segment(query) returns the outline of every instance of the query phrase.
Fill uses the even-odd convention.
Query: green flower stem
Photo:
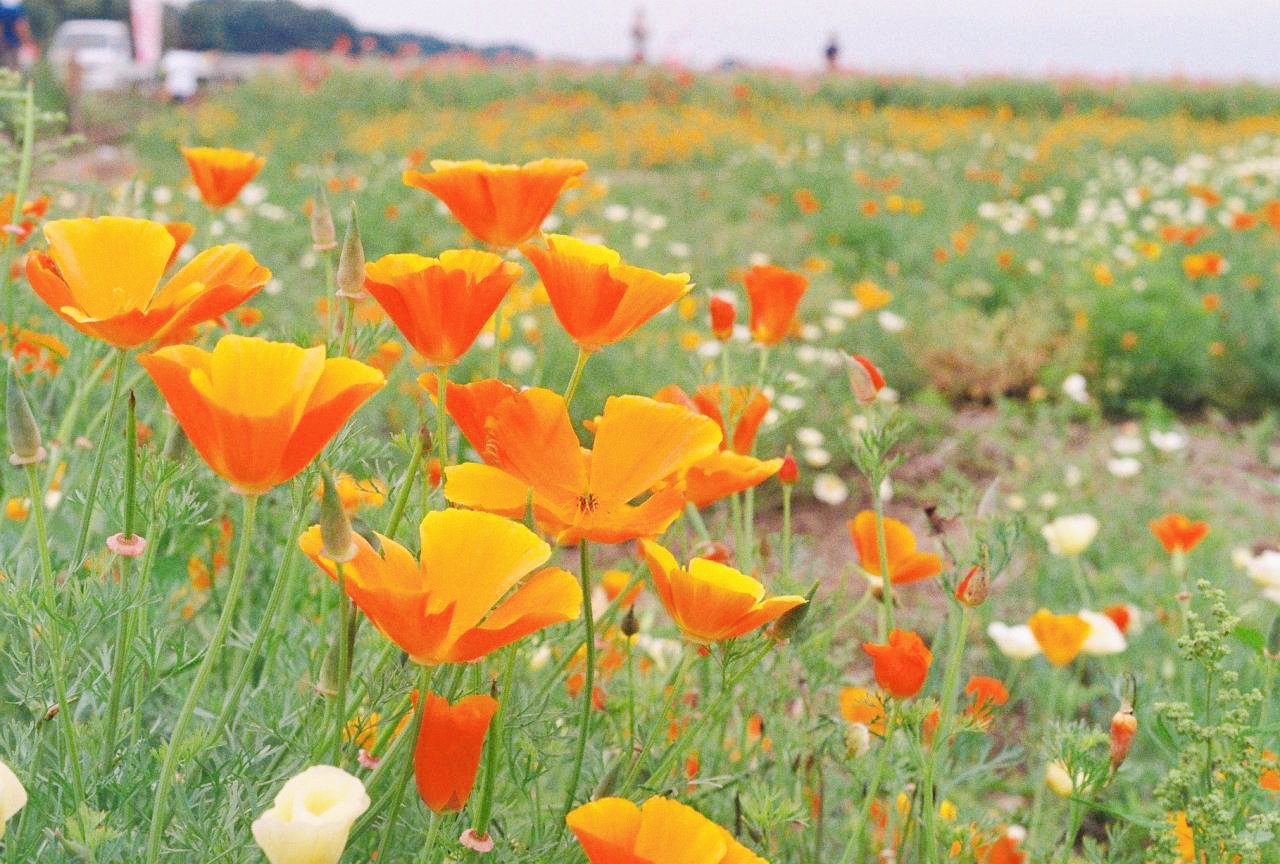
[[[135,609],[133,602],[128,602],[118,615],[116,642],[113,660],[105,730],[101,755],[101,772],[106,775],[114,759],[124,672],[131,642]],[[129,395],[126,416],[125,525],[122,533],[127,540],[134,537],[136,504],[137,443],[136,434],[136,401],[131,390]],[[132,599],[130,593],[133,559],[127,555],[121,559],[120,595]]]
[[[346,356],[351,357],[353,349],[352,340],[354,332],[354,320],[356,316],[356,300],[348,298],[346,306],[346,313],[343,318],[342,333],[339,348],[340,352]]]
[[[240,707],[240,699],[271,631],[271,626],[289,586],[293,572],[293,567],[298,549],[297,542],[286,542],[283,555],[254,639],[239,666],[213,729],[214,735],[221,734],[226,729],[232,713]],[[301,503],[297,503],[294,517],[287,538],[296,538],[300,533],[307,514],[307,509],[304,498]]]
[[[639,749],[633,752],[631,765],[617,793],[619,797],[625,797],[636,781],[645,755],[652,749],[666,725],[668,717],[681,689],[689,665],[697,654],[696,649],[686,645],[677,664],[670,675],[664,688],[667,694],[661,709],[655,717],[649,732]],[[632,720],[632,740],[634,743],[634,720]]]
[[[687,739],[691,746],[697,744],[702,731],[732,703],[732,693],[745,677],[754,670],[760,661],[774,646],[773,641],[765,639],[763,646],[745,660],[737,672],[723,683],[716,700],[693,724],[668,746],[656,770],[650,776],[659,783],[663,780],[675,765],[680,752],[681,741]]]
[[[32,172],[35,131],[35,103],[33,83],[28,81],[24,96],[22,147],[13,205],[9,220],[10,224],[21,224],[22,211]],[[0,262],[0,276],[3,286],[5,320],[8,324],[11,341],[16,338],[16,316],[11,275],[13,257],[17,243],[15,238],[11,238],[4,246],[3,258]]]
[[[327,307],[326,326],[327,336],[326,341],[331,340],[336,334],[336,309],[337,303],[333,255],[333,249],[327,249],[320,254],[323,262],[326,289]]]
[[[97,452],[88,487],[74,552],[70,560],[70,566],[77,570],[81,565],[93,516],[95,501],[108,447],[108,436],[100,435],[97,444]],[[112,387],[106,410],[106,417],[103,425],[104,429],[108,428],[117,406],[122,389],[125,365],[128,355],[126,349],[118,349],[116,362],[113,369]]]
[[[704,543],[710,544],[712,540],[711,536],[700,512],[694,504],[690,502],[685,504],[685,512],[689,520],[693,525],[700,540]]]
[[[885,641],[894,627],[893,610],[893,596],[892,581],[888,564],[884,522],[884,510],[881,492],[881,483],[872,477],[872,492],[880,570],[882,594],[882,612],[879,623],[880,627],[879,635],[881,642]]]
[[[339,641],[338,664],[335,701],[335,735],[333,757],[333,765],[341,767],[343,736],[347,719],[347,693],[351,659],[351,602],[346,593],[346,576],[343,562],[336,562],[338,593],[339,619]]]
[[[855,827],[840,859],[840,864],[851,864],[861,852],[866,827],[870,817],[870,809],[878,796],[890,756],[895,717],[892,712],[886,711],[884,734],[881,743],[881,749],[862,807],[854,811]]]
[[[473,823],[476,834],[482,838],[487,835],[491,818],[493,798],[498,767],[497,751],[503,746],[504,714],[512,692],[511,687],[517,651],[513,644],[505,649],[506,655],[499,692],[499,704],[491,723],[485,755],[485,779]]]
[[[579,348],[577,359],[567,387],[564,393],[564,401],[566,406],[566,410],[571,406],[584,370],[590,356],[590,352],[583,348]]]
[[[565,799],[557,829],[557,836],[563,831],[564,817],[573,809],[590,730],[593,705],[595,650],[595,632],[591,599],[591,567],[589,543],[584,538],[580,543],[580,575],[583,597],[584,638],[586,647],[584,684],[582,690],[582,708],[579,722],[578,739]],[[585,363],[586,352],[579,352],[579,370]],[[576,382],[571,381],[571,390]]]
[[[61,719],[61,727],[71,770],[72,789],[81,830],[87,830],[81,805],[86,801],[78,737],[73,717],[74,709],[67,696],[61,625],[55,619],[57,606],[56,581],[50,554],[45,519],[43,494],[34,462],[25,465],[29,492],[32,503],[31,510],[36,532],[45,607],[50,619],[43,634],[50,647],[52,680]]]
[[[441,473],[449,464],[448,438],[446,401],[448,374],[449,366],[439,366],[437,374],[437,445],[439,456]]]
[[[432,679],[432,667],[422,666],[419,673],[419,690],[418,703],[411,726],[406,732],[409,744],[401,773],[395,784],[390,801],[390,807],[377,848],[377,853],[374,860],[387,861],[385,853],[396,824],[406,788],[414,773],[416,744],[419,736],[425,712],[425,705]]]
[[[180,710],[167,746],[156,791],[144,860],[149,864],[154,864],[159,858],[161,840],[167,817],[168,796],[173,782],[183,739],[201,696],[219,656],[234,617],[237,601],[247,574],[258,501],[258,496],[244,496],[241,539],[233,572],[220,616],[191,688]],[[188,756],[197,755],[193,750]]]
[[[571,650],[565,653],[554,667],[531,703],[541,703],[543,710],[551,690],[561,679],[561,675],[577,654],[577,646],[572,646]],[[621,602],[643,578],[637,575],[630,581],[619,595],[612,600],[598,623],[600,630],[607,631],[616,617],[621,607]]]
[[[960,610],[959,622],[952,619],[955,625],[950,644],[942,691],[938,722],[931,749],[925,759],[923,778],[924,837],[920,846],[921,854],[921,864],[932,864],[939,859],[937,853],[937,807],[935,801],[934,781],[939,763],[945,765],[949,746],[949,735],[958,696],[957,691],[959,672],[970,622],[970,606],[958,603]]]
[[[792,486],[784,483],[783,490],[782,556],[782,569],[783,585],[790,585],[792,545],[792,531],[791,527],[792,515]]]
[[[384,533],[388,537],[394,538],[399,525],[405,511],[410,494],[417,481],[417,476],[422,463],[424,446],[423,434],[417,434],[415,438],[414,446],[409,464],[406,470],[396,499]]]

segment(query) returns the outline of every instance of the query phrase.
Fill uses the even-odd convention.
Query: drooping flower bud
[[[795,634],[804,622],[807,616],[818,586],[816,581],[805,597],[806,602],[790,609],[777,619],[769,631],[770,637],[780,644],[786,644]]]
[[[736,309],[733,304],[719,296],[712,296],[709,305],[712,332],[715,338],[721,341],[726,341],[731,338],[736,320]]]
[[[322,465],[320,469],[323,486],[320,517],[320,527],[323,555],[336,563],[347,563],[356,557],[357,550],[348,516],[339,496],[335,482],[327,466]]]
[[[9,462],[14,465],[27,465],[42,461],[46,455],[40,431],[25,394],[18,380],[16,361],[11,358],[9,362],[6,384],[6,416],[9,442],[11,451]]]
[[[782,464],[777,473],[779,482],[785,486],[794,486],[798,481],[798,465],[789,444],[784,455]]]
[[[955,596],[958,601],[966,606],[975,607],[980,605],[987,599],[989,592],[989,577],[985,568],[980,565],[975,564],[956,587]]]
[[[863,405],[869,405],[875,401],[878,394],[885,384],[885,380],[879,370],[870,360],[860,355],[852,355],[844,354],[844,358],[849,378],[850,388],[856,400]]]
[[[310,218],[310,227],[314,250],[318,252],[329,251],[336,247],[336,233],[331,210],[325,190],[323,182],[317,182],[316,191],[312,198],[312,204]]]
[[[365,256],[359,230],[356,208],[353,201],[350,210],[350,215],[336,273],[337,295],[352,300],[363,300],[366,295],[364,290],[365,270]]]
[[[1112,775],[1117,771],[1126,758],[1137,730],[1138,724],[1133,708],[1127,699],[1122,702],[1119,710],[1112,716],[1110,728],[1110,751],[1111,769]]]

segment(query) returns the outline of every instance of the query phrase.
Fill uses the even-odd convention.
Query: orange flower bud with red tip
[[[712,296],[709,305],[712,332],[715,338],[721,341],[727,341],[731,338],[736,320],[736,308],[732,303],[718,296]]]
[[[444,697],[426,692],[421,726],[414,755],[415,779],[422,800],[433,812],[460,811],[468,799],[475,781],[486,735],[498,703],[489,695],[471,695],[451,706]]]
[[[857,401],[863,405],[869,405],[875,401],[880,391],[885,385],[885,379],[878,369],[870,360],[860,355],[844,355],[851,390]]]
[[[1111,719],[1110,732],[1110,748],[1111,770],[1114,775],[1126,758],[1137,730],[1138,725],[1133,707],[1126,699]]]
[[[957,586],[954,595],[959,602],[967,606],[974,607],[981,605],[986,599],[989,593],[989,578],[985,569],[980,565],[974,565]]]
[[[872,658],[874,675],[879,686],[895,698],[905,699],[916,695],[924,685],[932,659],[932,653],[916,633],[895,628],[889,635],[887,644],[879,644],[868,642],[863,644],[863,651]]]
[[[794,486],[798,480],[798,465],[790,446],[788,446],[783,459],[782,465],[778,473],[778,479],[785,486]]]

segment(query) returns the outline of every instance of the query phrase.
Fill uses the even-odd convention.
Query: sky
[[[475,44],[519,43],[543,56],[582,60],[617,60],[630,54],[630,31],[637,6],[646,10],[650,61],[675,61],[699,68],[711,67],[726,58],[803,70],[819,68],[829,32],[839,36],[842,64],[869,72],[916,72],[945,75],[1008,74],[1025,76],[1086,74],[1280,81],[1280,0],[888,0],[450,0],[300,0],[336,9],[366,29],[419,31]]]

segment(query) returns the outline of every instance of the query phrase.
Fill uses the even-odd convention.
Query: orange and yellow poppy
[[[910,698],[918,693],[924,685],[933,656],[918,634],[896,628],[890,632],[887,643],[881,644],[867,642],[863,644],[863,651],[872,658],[874,675],[878,685],[889,694],[900,699]]]
[[[973,697],[973,702],[965,712],[979,728],[985,729],[989,724],[993,706],[1001,706],[1007,703],[1009,694],[1003,683],[998,679],[987,676],[973,676],[965,686],[965,694]]]
[[[1054,665],[1061,666],[1068,664],[1078,656],[1091,630],[1090,624],[1082,618],[1073,614],[1056,615],[1045,609],[1040,609],[1031,618],[1028,623],[1032,633],[1044,654]]]
[[[575,159],[541,159],[521,165],[490,163],[478,160],[460,161],[432,160],[430,173],[407,169],[402,176],[403,184],[430,192],[442,201],[458,221],[474,236],[482,242],[497,248],[513,247],[535,236],[563,191],[576,183],[578,177],[588,169],[586,163]]]
[[[755,265],[743,277],[750,305],[750,329],[753,340],[765,345],[774,345],[785,339],[791,329],[799,302],[808,287],[808,279],[802,274],[774,265]]]
[[[548,567],[524,578],[550,557],[550,547],[522,524],[492,514],[458,510],[430,512],[420,523],[420,553],[417,559],[397,542],[379,534],[380,554],[363,536],[355,535],[356,557],[343,565],[345,591],[379,631],[421,665],[471,662],[548,626],[578,618],[583,599],[578,580],[561,568]],[[300,549],[336,581],[337,565],[324,556],[320,526],[313,526],[299,540]]]
[[[423,714],[414,754],[414,775],[420,796],[428,808],[437,813],[461,810],[470,796],[477,774],[487,731],[499,704],[489,695],[469,695],[451,706],[445,697],[427,692],[421,709]]]
[[[229,481],[235,493],[257,496],[295,476],[308,465],[357,409],[386,382],[381,372],[349,358],[326,358],[324,346],[304,349],[296,345],[226,334],[211,352],[188,345],[166,347],[138,358],[157,385],[197,452],[215,473]]]
[[[491,412],[479,426],[475,417],[455,421],[488,464],[465,464],[446,468],[445,496],[455,504],[521,518],[531,498],[538,524],[564,544],[585,539],[606,544],[660,535],[677,518],[686,501],[679,477],[686,469],[717,451],[721,435],[714,422],[681,407],[638,396],[611,396],[595,426],[594,449],[583,451],[561,395],[537,387],[502,397],[498,387],[488,387],[482,407]]]
[[[415,350],[430,363],[437,366],[451,366],[468,350],[522,272],[521,266],[492,253],[476,250],[448,250],[435,258],[412,254],[391,254],[365,266],[365,288],[386,312]]]
[[[640,540],[640,550],[650,572],[657,595],[685,638],[694,643],[704,644],[741,636],[772,622],[788,611],[807,602],[803,596],[789,595],[766,597],[764,586],[758,581],[724,564],[702,558],[693,558],[686,568],[681,568],[676,559],[665,547],[648,540]]]
[[[1194,521],[1180,513],[1168,513],[1149,523],[1150,530],[1168,553],[1172,554],[1176,552],[1187,553],[1194,549],[1204,538],[1209,531],[1209,525],[1203,521]]]
[[[842,690],[839,697],[841,714],[849,723],[860,723],[866,726],[870,732],[878,736],[883,736],[885,729],[885,713],[883,701],[877,693],[860,687],[849,687]]]
[[[218,246],[202,251],[163,284],[159,284],[175,250],[174,234],[164,224],[142,219],[108,216],[52,221],[43,226],[50,252],[30,252],[26,261],[26,274],[36,294],[72,327],[119,348],[133,348],[146,343],[169,344],[189,338],[194,326],[223,314],[259,291],[272,276],[268,269],[260,265],[247,250],[235,245]]]
[[[266,159],[251,152],[231,148],[189,147],[180,150],[188,165],[192,179],[196,185],[205,204],[210,208],[217,209],[225,206],[234,200],[246,184],[253,179],[265,164]]]
[[[885,557],[892,584],[897,585],[933,578],[941,572],[942,564],[940,557],[935,554],[918,551],[916,538],[910,528],[903,522],[886,516],[883,520],[885,540]],[[883,578],[874,511],[863,510],[847,523],[861,568],[877,582]]]
[[[639,806],[623,798],[603,798],[577,807],[566,816],[566,823],[578,839],[590,864],[769,864],[765,860],[738,843],[727,831],[691,807],[656,795]]]
[[[537,270],[557,318],[575,343],[586,352],[595,351],[626,337],[661,311],[688,293],[693,287],[686,273],[661,274],[621,262],[620,254],[609,248],[564,235],[545,235],[546,248],[536,244],[525,244],[519,248]]]

